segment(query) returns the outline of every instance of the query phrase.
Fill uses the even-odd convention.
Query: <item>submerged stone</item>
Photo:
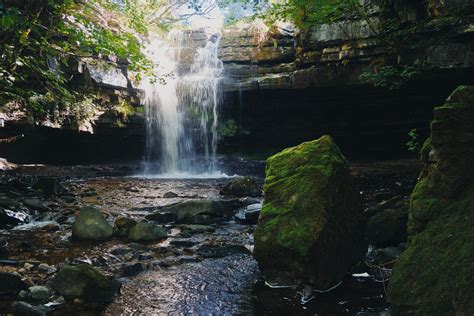
[[[263,206],[255,232],[255,242],[254,255],[265,277],[269,279],[286,275],[293,279],[311,283],[319,289],[327,289],[340,281],[350,266],[363,257],[367,249],[364,239],[364,225],[359,194],[351,178],[347,162],[330,136],[324,136],[317,140],[304,143],[292,148],[285,149],[267,160],[266,175],[264,187],[265,197]]]
[[[76,240],[92,240],[108,238],[112,236],[113,232],[113,227],[109,224],[100,211],[92,207],[86,207],[82,208],[79,213],[75,220],[72,232],[72,238]]]
[[[96,269],[89,265],[85,264],[75,266],[67,265],[63,266],[53,279],[51,283],[52,289],[69,300],[72,300],[78,298],[85,302],[102,303],[110,303],[117,294],[118,296],[121,285],[120,282],[113,278],[109,278]]]

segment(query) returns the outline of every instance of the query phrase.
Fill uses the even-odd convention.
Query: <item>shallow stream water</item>
[[[106,309],[105,314],[162,315],[170,314],[215,315],[388,315],[393,314],[391,307],[385,300],[385,283],[373,275],[364,275],[370,269],[362,264],[349,274],[339,287],[327,293],[312,292],[305,304],[301,303],[303,287],[289,289],[268,287],[260,276],[257,264],[251,256],[254,226],[241,224],[231,218],[206,225],[203,229],[189,234],[182,225],[167,225],[169,238],[164,241],[142,245],[118,238],[96,243],[77,243],[70,240],[72,216],[83,205],[95,205],[107,214],[111,223],[118,215],[140,219],[160,206],[177,203],[189,199],[219,199],[219,190],[229,179],[142,179],[125,175],[132,172],[128,170],[119,175],[111,173],[118,168],[105,166],[88,173],[92,167],[84,167],[84,172],[77,172],[69,167],[59,168],[45,167],[25,169],[21,174],[45,174],[59,176],[73,199],[58,197],[50,201],[51,213],[39,220],[53,222],[46,225],[32,225],[23,230],[0,230],[0,237],[8,241],[9,247],[13,249],[12,258],[18,262],[17,266],[0,266],[2,270],[16,271],[26,263],[44,263],[54,268],[65,262],[73,263],[84,262],[92,264],[106,273],[120,278],[123,283],[122,294]],[[374,204],[391,192],[408,190],[418,168],[411,162],[406,163],[368,164],[354,166],[352,170],[367,205]],[[23,273],[35,284],[47,284],[54,274],[34,269]],[[68,315],[77,313],[84,308],[72,304],[61,307],[55,313]],[[166,192],[174,192],[178,196],[173,198],[162,198]],[[255,175],[263,181],[261,170]],[[93,314],[100,312],[88,310]]]

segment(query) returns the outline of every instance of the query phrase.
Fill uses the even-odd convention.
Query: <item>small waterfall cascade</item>
[[[147,50],[148,57],[156,64],[156,76],[162,79],[156,81],[145,79],[141,87],[145,92],[144,104],[146,120],[146,143],[144,163],[144,176],[171,177],[216,176],[220,173],[216,169],[216,155],[218,136],[218,108],[220,101],[219,83],[223,70],[222,62],[218,59],[219,35],[215,34],[208,37],[204,32],[194,31],[171,31],[166,40],[158,39],[151,42]]]

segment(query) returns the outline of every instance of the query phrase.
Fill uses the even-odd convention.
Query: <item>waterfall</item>
[[[146,143],[144,163],[144,175],[158,175],[163,177],[210,176],[218,174],[215,163],[218,137],[218,108],[220,99],[219,84],[223,68],[222,62],[218,59],[219,35],[213,35],[208,39],[203,32],[191,31],[171,31],[166,40],[157,39],[151,42],[147,50],[148,57],[156,64],[156,75],[163,79],[155,81],[145,80],[141,87],[145,93],[144,103],[146,120]]]

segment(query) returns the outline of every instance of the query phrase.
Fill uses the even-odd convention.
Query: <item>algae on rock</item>
[[[388,296],[390,301],[403,307],[416,314],[457,315],[474,315],[474,295],[472,289],[474,282],[474,184],[472,180],[474,176],[472,165],[474,156],[474,86],[461,86],[452,93],[445,105],[434,109],[434,120],[431,125],[431,137],[422,150],[422,159],[425,165],[411,198],[409,213],[409,245],[395,266],[390,280]]]
[[[330,136],[324,136],[319,139],[286,149],[267,160],[266,175],[264,187],[265,197],[263,206],[255,232],[255,242],[254,255],[262,271],[267,279],[278,279],[282,277],[310,283],[321,289],[326,289],[339,282],[352,264],[363,257],[367,248],[364,238],[364,225],[359,194],[350,176],[348,163]]]

